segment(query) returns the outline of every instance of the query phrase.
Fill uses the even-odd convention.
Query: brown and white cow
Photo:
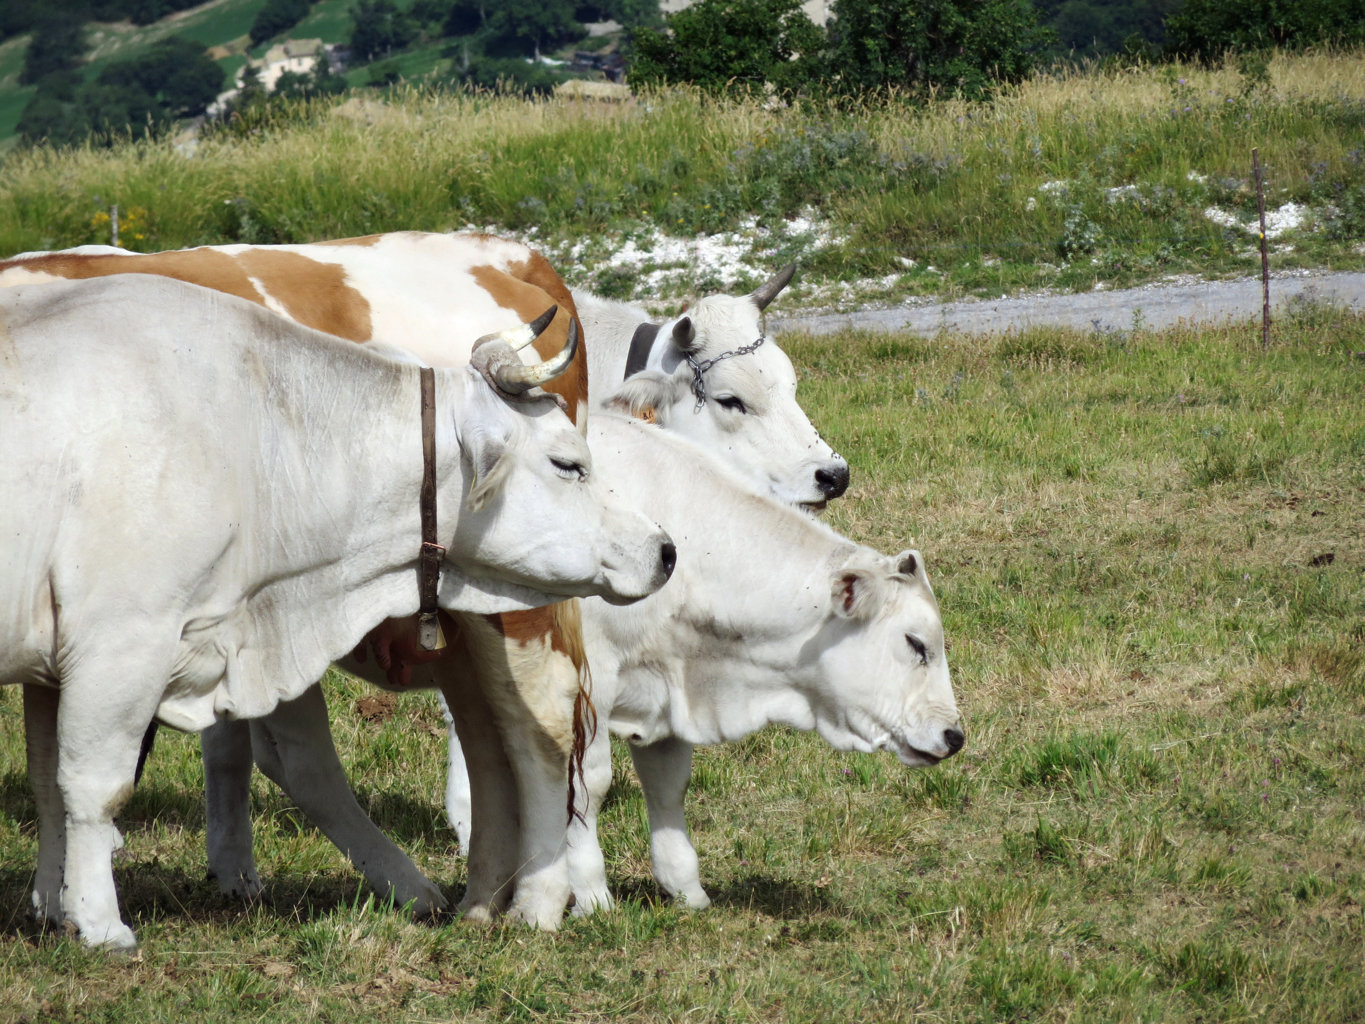
[[[0,287],[121,274],[157,274],[239,296],[307,326],[356,342],[379,342],[405,349],[429,366],[456,367],[468,364],[472,339],[531,320],[554,303],[560,310],[526,359],[544,359],[564,348],[576,309],[568,288],[542,255],[519,243],[487,236],[399,232],[310,244],[265,246],[228,245],[146,254],[93,245],[59,252],[23,254],[0,263]],[[482,829],[472,844],[467,892],[461,907],[471,916],[485,917],[510,903],[510,916],[547,928],[557,927],[570,892],[564,846],[573,757],[582,755],[581,683],[584,661],[577,605],[567,602],[541,609],[500,615],[460,615],[444,621],[450,652],[432,667],[471,756],[475,808],[515,809],[522,829]],[[203,734],[209,783],[209,864],[224,890],[250,896],[262,887],[252,857],[246,782],[254,746],[263,770],[299,799],[301,807],[344,852],[366,855],[358,865],[376,889],[423,913],[445,905],[440,892],[372,824],[356,803],[309,802],[306,775],[328,768],[317,757],[334,759],[322,695],[316,689],[250,727],[228,722]],[[587,400],[587,365],[582,346],[572,368],[545,386],[560,397],[582,431]],[[414,648],[389,652],[390,637],[405,635],[396,627],[381,631],[376,647],[381,670],[415,660]],[[374,664],[347,666],[374,677]]]

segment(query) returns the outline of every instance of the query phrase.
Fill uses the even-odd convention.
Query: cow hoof
[[[390,894],[395,905],[406,909],[417,919],[429,918],[449,908],[449,904],[437,886],[424,879],[425,884],[406,892],[397,889]]]
[[[110,925],[79,929],[81,938],[86,946],[108,952],[129,955],[137,952],[137,940],[133,931],[121,922]]]
[[[693,912],[705,910],[711,906],[711,901],[708,895],[702,890],[698,890],[690,894],[684,893],[674,894],[673,898],[676,904],[686,910]]]
[[[264,890],[264,884],[257,873],[253,870],[247,873],[240,873],[226,877],[232,880],[219,879],[220,891],[226,896],[244,902],[254,902],[260,897]]]
[[[532,908],[520,908],[514,905],[509,911],[507,917],[511,920],[528,925],[541,931],[554,932],[559,929],[563,914],[562,909],[554,914],[539,912]]]
[[[614,906],[614,902],[609,892],[603,890],[580,894],[575,893],[571,911],[572,917],[583,918],[600,911],[609,911]]]
[[[64,916],[60,909],[60,897],[34,891],[31,897],[31,918],[41,927],[45,928],[60,927],[64,922]]]
[[[475,924],[492,925],[494,921],[494,915],[489,905],[484,903],[462,903],[458,905],[457,910],[464,920]]]

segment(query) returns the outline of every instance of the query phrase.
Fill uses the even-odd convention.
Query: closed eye
[[[576,461],[551,457],[550,461],[559,475],[567,479],[584,479],[587,475],[586,467],[581,463]]]
[[[927,665],[927,647],[920,639],[910,634],[906,634],[905,638],[910,647],[918,656],[922,665]]]
[[[716,403],[724,408],[743,414],[747,414],[747,408],[744,402],[739,398],[735,396],[724,396],[715,398]]]

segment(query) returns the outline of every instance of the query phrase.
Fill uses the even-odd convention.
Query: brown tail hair
[[[577,671],[579,683],[574,702],[573,739],[569,760],[567,821],[584,820],[575,804],[580,783],[586,790],[584,763],[587,745],[596,737],[598,722],[597,712],[591,698],[591,674],[583,641],[582,630],[581,602],[577,599],[560,602],[553,606],[554,634]]]

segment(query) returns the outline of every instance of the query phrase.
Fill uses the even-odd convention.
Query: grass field
[[[694,917],[661,902],[650,876],[643,805],[623,757],[601,831],[619,908],[548,935],[448,921],[421,926],[371,901],[351,869],[264,780],[255,781],[257,855],[270,888],[259,906],[232,905],[205,880],[201,778],[193,739],[164,733],[149,775],[120,819],[128,843],[114,866],[125,913],[144,944],[136,960],[91,954],[63,935],[38,934],[23,916],[36,850],[17,688],[0,694],[0,1021],[516,1021],[1341,1022],[1365,1020],[1365,422],[1365,321],[1307,305],[1282,318],[1264,354],[1258,328],[1093,334],[1037,330],[997,337],[783,336],[803,379],[803,404],[855,470],[851,493],[829,512],[837,528],[886,550],[921,547],[942,606],[968,747],[940,768],[910,773],[889,757],[834,753],[811,736],[771,729],[735,746],[700,750],[688,806],[713,908]],[[444,735],[433,701],[417,695],[362,718],[355,709],[367,692],[339,678],[328,687],[339,744],[363,804],[455,899],[464,877],[441,813]]]

